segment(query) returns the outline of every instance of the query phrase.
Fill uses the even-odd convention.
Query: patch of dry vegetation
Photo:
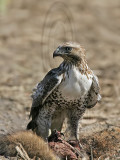
[[[0,16],[0,64],[1,73],[0,84],[0,133],[4,134],[12,130],[25,129],[28,120],[28,116],[31,105],[30,95],[33,87],[39,82],[50,68],[57,66],[60,62],[60,60],[53,61],[52,56],[52,51],[62,42],[74,40],[86,47],[88,64],[95,72],[99,76],[102,98],[102,102],[92,109],[86,112],[82,121],[82,126],[87,126],[93,123],[106,121],[106,122],[114,125],[120,127],[120,62],[120,0],[100,0],[102,1],[95,0],[91,1],[87,0],[70,0],[69,3],[61,1],[57,3],[54,1],[45,0],[45,1],[30,0],[23,1],[25,0],[5,0],[9,2]],[[62,9],[60,12],[61,4],[66,8],[69,19],[69,22],[67,20]],[[94,149],[93,149],[94,155],[99,156]],[[57,23],[59,18],[63,23]],[[70,21],[72,24],[72,30],[70,29]],[[114,143],[114,138],[110,141]],[[64,30],[63,24],[67,30]],[[48,16],[49,9],[51,12]],[[110,131],[112,136],[113,131]],[[100,153],[102,154],[102,149]],[[102,137],[102,133],[100,133]]]
[[[54,155],[58,155],[64,159],[65,159],[66,156],[68,160],[77,159],[76,153],[75,155],[76,150],[73,146],[69,147],[70,146],[67,142],[63,140],[63,142],[59,139],[51,142],[51,141],[47,144],[41,138],[29,131],[20,131],[22,132],[17,132],[13,134],[5,136],[0,138],[0,155],[2,155],[10,157],[21,157],[21,158],[26,160],[30,160],[30,158],[34,158],[37,157],[41,159],[50,160],[58,159],[58,157]],[[81,129],[80,138],[80,142],[82,145],[89,158],[92,159],[92,158],[96,160],[100,158],[101,159],[109,158],[110,159],[115,159],[115,160],[120,158],[120,128],[114,126],[107,123],[97,123],[90,125]],[[84,151],[80,150],[80,155],[82,155]],[[48,144],[52,148],[52,150],[48,148]],[[53,153],[54,150],[54,154]]]

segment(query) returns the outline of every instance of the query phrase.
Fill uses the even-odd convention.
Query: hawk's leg
[[[51,130],[51,122],[52,114],[54,113],[54,109],[49,107],[43,107],[39,112],[36,122],[37,126],[36,129],[36,133],[39,137],[40,136],[46,140],[47,140],[48,135],[49,137],[49,133]]]
[[[84,112],[85,112],[85,107],[83,106],[80,107],[82,108],[78,108],[75,110],[76,109],[71,110],[70,114],[69,112],[69,118],[68,116],[69,120],[71,133],[72,138],[73,138],[77,141],[79,146],[81,150],[81,152],[79,152],[76,148],[76,150],[78,154],[79,155],[83,157],[87,157],[86,153],[84,149],[79,140],[79,135],[80,125],[80,121]]]
[[[74,107],[73,109],[69,111],[68,118],[68,122],[70,126],[71,135],[75,140],[79,141],[79,137],[80,123],[80,119],[81,121],[82,115],[83,115],[85,111],[85,107],[83,106],[82,106],[79,108],[76,107],[76,110]]]
[[[66,115],[64,111],[60,112],[55,112],[53,115],[52,119],[51,130],[53,131],[55,128],[56,130],[61,132],[63,124],[65,118],[65,114]]]

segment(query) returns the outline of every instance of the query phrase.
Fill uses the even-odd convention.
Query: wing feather
[[[36,117],[37,112],[38,114],[39,107],[40,109],[43,105],[46,99],[54,90],[61,82],[63,77],[63,70],[60,69],[60,67],[53,69],[47,73],[47,74],[41,82],[37,85],[36,89],[34,89],[34,92],[31,97],[33,98],[32,105],[31,109],[30,116],[32,115],[32,118]]]
[[[87,97],[86,102],[87,105],[86,106],[87,108],[91,108],[95,106],[98,101],[100,101],[101,97],[100,93],[100,89],[98,80],[97,75],[96,77],[93,73],[92,84]]]

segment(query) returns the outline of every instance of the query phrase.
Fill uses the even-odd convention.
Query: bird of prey
[[[88,67],[87,62],[85,56],[85,51],[83,47],[79,44],[70,42],[66,42],[55,50],[53,54],[53,58],[58,56],[63,58],[63,61],[58,68],[55,68],[49,71],[43,79],[37,86],[32,95],[33,100],[30,115],[32,119],[27,126],[27,129],[31,129],[36,132],[36,134],[46,139],[49,135],[49,131],[56,129],[60,132],[65,118],[67,117],[70,125],[71,136],[73,136],[77,141],[79,138],[80,121],[86,109],[94,107],[99,100],[101,99],[98,79],[94,74],[92,70]]]

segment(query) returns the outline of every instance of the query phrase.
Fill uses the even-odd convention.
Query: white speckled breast
[[[88,79],[87,76],[83,74],[81,74],[81,73],[77,68],[73,67],[67,72],[69,73],[65,73],[65,80],[61,83],[59,87],[59,91],[60,91],[63,97],[69,100],[69,99],[71,100],[82,98],[87,94],[91,86],[92,82],[92,74],[91,76],[90,74]]]

